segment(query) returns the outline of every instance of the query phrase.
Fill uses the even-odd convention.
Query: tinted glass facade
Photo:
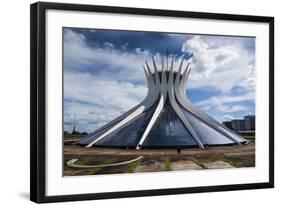
[[[150,131],[143,144],[142,147],[156,147],[183,146],[181,147],[188,146],[196,146],[197,148],[197,144],[194,140],[190,134],[186,129],[180,120],[170,104],[169,100],[166,100],[164,107],[158,118]]]
[[[120,121],[127,117],[130,114],[128,113],[126,114],[125,114],[120,117],[119,117],[115,119],[119,119],[119,121],[117,121],[114,123],[109,122],[109,123],[104,126],[104,129],[103,127],[99,128],[95,131],[90,133],[86,136],[80,140],[78,144],[82,145],[86,145],[90,143],[99,137],[99,136],[107,131],[115,125]]]
[[[158,103],[158,100],[154,105],[145,112],[140,115],[132,121],[126,124],[122,127],[113,132],[96,143],[94,144],[97,146],[106,146],[127,147],[136,147],[141,138],[153,114],[155,110]]]
[[[201,141],[204,145],[213,145],[226,144],[230,144],[234,143],[233,141],[229,139],[219,132],[205,123],[195,116],[184,109],[182,109],[184,113],[184,114],[190,123],[196,133],[199,137]]]
[[[81,145],[85,145],[89,144],[96,139],[102,134],[109,130],[110,128],[116,124],[118,123],[116,123],[98,132],[94,132],[89,134],[80,140],[79,143]]]
[[[169,99],[167,98],[163,108],[143,143],[141,147],[145,148],[170,147],[199,147],[190,133],[183,124],[171,105]],[[118,129],[112,132],[95,143],[93,146],[124,147],[137,147],[137,146],[151,119],[159,102],[159,97],[152,107]],[[184,108],[180,106],[180,108],[186,119],[191,125],[197,135],[204,146],[208,145],[212,145],[235,144],[237,141],[242,143],[247,141],[223,126],[212,127],[198,117],[188,111]],[[79,141],[79,145],[88,145],[114,126],[119,122],[114,123],[103,130],[92,133]]]
[[[239,134],[233,133],[235,132],[226,128],[220,127],[217,128],[222,130],[229,135],[234,139],[238,141],[239,142],[245,142],[247,141],[238,135]]]

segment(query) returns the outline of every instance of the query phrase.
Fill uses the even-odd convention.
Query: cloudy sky
[[[149,62],[153,54],[156,58],[159,63],[161,58],[167,51],[176,56],[176,64],[182,55],[190,62],[192,68],[186,88],[187,95],[193,104],[213,117],[220,121],[236,118],[242,118],[246,115],[255,113],[255,38],[245,37],[234,37],[203,35],[195,35],[148,32],[138,32],[69,28],[63,28],[64,40],[64,131],[71,131],[75,123],[77,131],[92,131],[128,110],[143,100],[147,92],[145,76],[142,67],[146,58]]]

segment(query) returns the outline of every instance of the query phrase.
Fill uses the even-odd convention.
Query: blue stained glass
[[[234,133],[234,131],[227,129],[229,128],[219,127],[219,129],[223,130],[225,132],[229,135],[236,140],[241,143],[245,143],[247,141],[238,135],[239,134]]]
[[[190,134],[186,129],[182,123],[173,109],[169,101],[170,100],[166,100],[164,107],[158,118],[150,131],[143,144],[142,147],[173,147],[177,146],[181,147],[190,146],[196,146],[197,148],[197,144]]]
[[[119,122],[116,122],[116,123],[98,132],[94,132],[89,134],[83,138],[77,143],[81,145],[85,145],[89,144],[99,137],[100,135],[104,133],[108,130],[113,126]]]
[[[141,138],[153,114],[156,108],[158,100],[157,100],[155,104],[145,112],[138,116],[137,118],[130,122],[126,124],[112,133],[95,143],[96,146],[106,146],[127,147],[136,147]]]
[[[214,145],[227,144],[231,144],[235,143],[235,142],[231,140],[213,128],[211,127],[189,112],[182,108],[182,110],[184,114],[190,123],[196,133],[199,137],[203,145]]]
[[[109,124],[106,124],[104,128],[99,128],[95,131],[90,133],[86,136],[80,140],[78,144],[82,145],[86,145],[90,143],[99,137],[99,136],[107,131],[122,120],[128,116],[130,114],[125,114],[121,117],[117,117],[116,119],[120,118],[118,122],[117,120],[115,123],[113,123],[110,125],[111,122],[107,123]]]

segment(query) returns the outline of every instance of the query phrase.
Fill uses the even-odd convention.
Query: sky
[[[155,56],[156,62],[160,63],[161,56],[168,52],[176,57],[175,68],[183,55],[192,68],[186,87],[186,92],[190,101],[197,107],[221,122],[227,120],[242,118],[246,115],[255,115],[255,87],[256,83],[255,58],[255,37],[242,37],[207,35],[130,31],[104,30],[76,28],[63,28],[64,83],[64,130],[70,132],[75,124],[77,130],[81,132],[91,132],[138,104],[145,98],[147,91],[147,85],[142,67],[147,59],[151,64],[151,56]]]

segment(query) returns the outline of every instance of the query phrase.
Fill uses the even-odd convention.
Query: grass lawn
[[[248,140],[255,140],[255,136],[244,136],[242,137]]]
[[[77,135],[68,134],[64,135],[64,140],[74,140],[74,141],[82,139],[82,138],[86,136],[84,135]]]

